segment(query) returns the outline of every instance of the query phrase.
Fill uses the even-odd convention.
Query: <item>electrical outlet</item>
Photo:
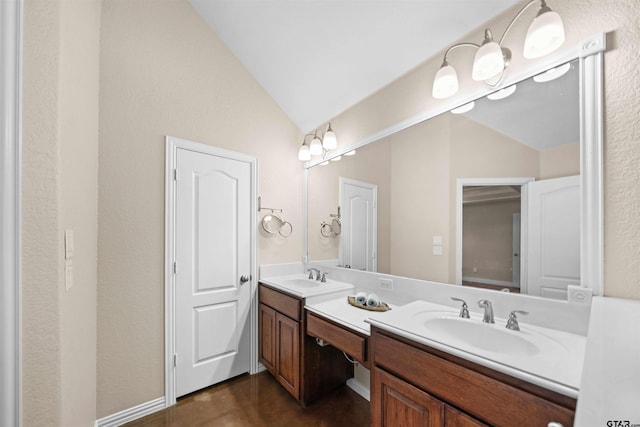
[[[379,281],[379,289],[382,290],[393,290],[393,280],[389,279],[380,278]]]
[[[590,304],[593,296],[593,292],[591,289],[578,286],[570,285],[567,290],[568,290],[568,302],[573,303]]]

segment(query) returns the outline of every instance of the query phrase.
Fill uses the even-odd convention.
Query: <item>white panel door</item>
[[[340,238],[340,254],[341,264],[348,265],[352,268],[367,271],[377,271],[377,185],[352,180],[340,177],[340,195],[342,230]]]
[[[580,285],[580,176],[567,177],[538,181],[527,184],[529,195],[528,210],[529,220],[527,260],[528,294],[566,300],[568,285]]]
[[[178,397],[227,379],[250,370],[251,342],[249,317],[250,307],[250,284],[251,258],[250,231],[251,165],[247,162],[181,149],[177,149],[176,216],[176,339],[176,393]]]

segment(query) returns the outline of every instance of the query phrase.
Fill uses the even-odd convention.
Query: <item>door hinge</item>
[[[178,177],[177,169],[174,169],[174,175],[173,173],[174,177],[174,181],[177,181],[177,175]]]
[[[173,264],[173,273],[176,274],[177,272],[177,264],[175,261]]]
[[[177,354],[174,354],[173,359],[173,366],[176,367],[177,365]]]

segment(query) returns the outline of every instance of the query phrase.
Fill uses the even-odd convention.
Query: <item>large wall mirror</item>
[[[475,286],[567,300],[567,285],[592,287],[598,294],[601,272],[585,270],[590,259],[601,263],[601,180],[598,160],[601,147],[601,99],[598,95],[603,45],[588,52],[559,60],[502,89],[388,134],[338,158],[307,167],[307,204],[306,239],[307,261],[451,284]]]

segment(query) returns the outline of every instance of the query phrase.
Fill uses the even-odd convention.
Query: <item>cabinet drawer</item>
[[[367,354],[367,338],[361,336],[344,328],[326,320],[312,313],[307,312],[307,334],[324,340],[329,343],[334,347],[345,352],[367,367],[369,366]]]
[[[271,307],[292,319],[298,321],[300,321],[302,317],[302,313],[301,309],[302,305],[301,300],[283,293],[267,287],[261,284],[259,287],[259,302],[260,302]]]
[[[440,399],[457,407],[476,418],[494,426],[514,426],[518,425],[545,426],[552,421],[558,422],[564,425],[573,425],[574,411],[570,409],[465,367],[441,358],[424,350],[387,336],[374,329],[373,337],[374,343],[374,363],[380,366]]]

